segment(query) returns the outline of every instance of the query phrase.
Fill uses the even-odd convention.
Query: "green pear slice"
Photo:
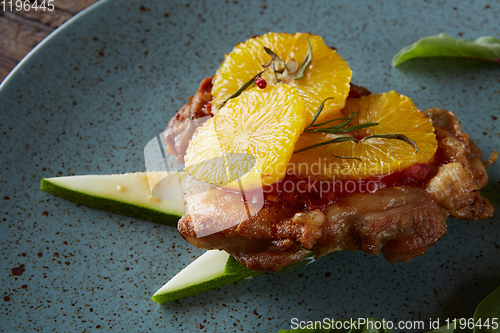
[[[179,219],[184,213],[183,194],[187,176],[182,172],[141,172],[115,175],[93,175],[45,178],[41,182],[41,189],[56,196],[92,207],[140,219],[176,226]],[[215,250],[210,250],[190,264],[175,276],[152,296],[154,302],[163,303],[184,298],[264,273],[249,270],[226,252]],[[311,262],[310,258],[305,258],[300,262],[289,266],[290,268]]]
[[[187,266],[162,287],[152,296],[152,300],[159,304],[184,298],[239,281],[256,275],[263,274],[263,272],[251,271],[242,265],[226,252],[217,250],[209,250]]]
[[[136,218],[169,225],[176,226],[179,219],[184,213],[182,194],[186,176],[184,172],[173,172],[143,172],[112,175],[92,175],[46,178],[41,180],[41,189],[54,195],[91,207]]]

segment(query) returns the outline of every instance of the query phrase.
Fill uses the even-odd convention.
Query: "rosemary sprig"
[[[335,155],[333,156],[340,159],[355,159],[357,160],[362,161],[362,159],[358,157],[343,156],[339,156]]]
[[[327,100],[334,99],[334,97],[328,97],[321,103],[319,108],[318,109],[318,110],[314,116],[311,122],[306,128],[307,129],[313,126],[320,126],[318,125],[314,125],[314,124],[322,111]],[[337,119],[331,121],[338,120],[341,118]]]
[[[359,142],[363,142],[369,139],[376,138],[391,139],[395,139],[403,141],[409,144],[415,149],[415,153],[419,152],[417,146],[415,142],[406,136],[402,134],[374,134],[376,135],[371,135],[363,138]]]
[[[358,142],[358,140],[353,137],[347,136],[345,137],[338,137],[334,139],[316,144],[294,151],[294,153],[297,153],[305,151],[311,149],[330,144],[344,142],[349,141],[353,141]]]
[[[317,127],[322,126],[335,121],[346,120],[350,119],[349,117],[346,117],[342,118],[338,118],[334,119],[318,124],[314,124],[313,127]]]
[[[286,68],[286,66],[284,62],[270,49],[266,47],[264,47],[265,52],[269,54],[272,57],[270,61],[262,66],[266,68],[270,67],[272,64],[272,70],[276,80],[277,83],[279,81],[277,74],[282,74]],[[277,70],[275,67],[275,61],[279,63],[278,64],[282,66],[282,68]]]
[[[322,102],[314,116],[312,122],[305,128],[304,132],[309,133],[343,134],[378,125],[378,123],[372,122],[364,123],[351,126],[348,126],[355,117],[358,111],[353,112],[347,117],[333,119],[322,123],[316,124],[316,122],[320,115],[324,107],[325,102],[334,97],[329,97]],[[344,137],[338,137],[332,140],[319,143],[300,149],[293,153],[296,153],[326,145],[331,144],[349,141],[353,141],[357,143],[366,141],[367,140],[375,138],[390,139],[395,139],[403,141],[411,145],[415,150],[416,154],[418,151],[415,141],[402,134],[391,134],[376,134],[367,136],[360,140],[350,136]],[[328,127],[319,127],[335,121],[343,121],[342,123]],[[348,157],[334,156],[343,159],[354,159],[361,160],[359,157]]]
[[[319,133],[336,134],[347,133],[353,131],[378,125],[378,123],[370,122],[369,123],[365,123],[346,127],[339,127],[339,126],[344,124],[342,124],[330,127],[321,128],[309,129],[304,131],[304,132],[309,133]],[[355,113],[351,113],[351,115],[353,114]]]
[[[270,48],[264,47],[265,52],[271,56],[271,60],[267,63],[262,65],[263,68],[267,68],[272,65],[273,65],[272,69],[275,75],[276,81],[279,81],[277,74],[281,74],[285,71],[286,67],[286,63],[275,54]],[[304,75],[305,71],[312,61],[312,49],[309,38],[307,36],[308,46],[308,51],[305,57],[303,62],[298,70],[296,75],[295,80],[301,79]],[[264,70],[258,73],[251,79],[245,83],[233,94],[228,98],[220,105],[219,109],[223,107],[230,99],[237,97],[251,85],[255,83],[255,80],[263,74],[266,71]],[[274,66],[275,61],[283,68],[277,70]]]
[[[315,124],[316,121],[323,109],[326,101],[334,97],[327,97],[321,104],[312,121],[310,125],[305,128],[304,132],[309,133],[317,133],[338,134],[345,133],[358,130],[364,128],[370,127],[378,125],[378,123],[371,122],[350,126],[348,126],[350,122],[354,119],[358,111],[351,113],[348,117],[344,118],[338,118],[327,121],[319,124]],[[322,126],[334,121],[339,121],[344,119],[344,122],[334,126],[318,128],[318,126]]]
[[[312,49],[309,38],[307,36],[308,46],[308,51],[303,61],[303,62],[299,68],[297,74],[295,78],[295,80],[300,80],[304,75],[305,71],[312,61]]]
[[[348,125],[354,118],[358,111],[354,111],[356,112],[352,112],[348,117],[344,118],[339,118],[333,119],[329,121],[318,124],[313,123],[311,127],[316,127],[325,125],[331,122],[336,121],[344,120],[344,122],[340,124],[331,127],[341,128]]]
[[[248,81],[241,86],[238,90],[223,102],[219,108],[222,108],[229,100],[239,96],[239,95],[251,85],[253,84],[258,77],[260,77],[264,71],[261,71]]]
[[[357,143],[366,141],[373,138],[396,139],[401,140],[411,145],[415,148],[415,154],[418,151],[416,143],[412,140],[406,136],[402,134],[379,134],[377,135],[372,135],[362,138],[364,139],[358,140],[353,137],[348,136],[346,137],[340,137],[327,141],[316,144],[294,151],[294,153],[297,153],[329,144],[337,143],[349,141],[353,141]],[[334,156],[334,157],[345,159],[356,159],[361,161],[360,157]]]
[[[265,67],[269,67],[274,60],[279,63],[282,67],[282,71],[283,70],[287,67],[286,66],[283,60],[282,60],[270,49],[266,47],[264,47],[265,52],[269,54],[272,58],[267,64],[261,66]]]

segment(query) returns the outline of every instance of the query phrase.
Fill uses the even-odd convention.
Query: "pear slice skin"
[[[184,213],[182,194],[182,185],[186,175],[182,172],[139,172],[133,173],[110,175],[91,175],[45,178],[41,180],[41,189],[56,196],[95,208],[131,217],[168,225],[176,227],[179,219]],[[152,194],[152,189],[161,181],[160,187],[168,188],[169,192],[168,199],[160,199]]]
[[[226,252],[217,250],[209,250],[199,257],[176,275],[153,295],[152,300],[160,304],[188,297],[229,284],[264,273],[264,272],[253,271],[249,270]]]

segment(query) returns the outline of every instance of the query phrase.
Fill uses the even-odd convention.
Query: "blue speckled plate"
[[[290,327],[292,318],[311,320],[375,316],[389,320],[432,320],[461,316],[470,318],[477,303],[500,284],[500,218],[478,222],[449,220],[448,234],[424,255],[409,263],[389,265],[384,258],[359,253],[334,253],[310,265],[291,271],[258,277],[163,306],[152,302],[149,296],[202,252],[186,243],[174,228],[90,209],[39,191],[40,178],[60,175],[120,173],[145,170],[142,147],[164,129],[170,117],[196,91],[199,81],[215,72],[225,55],[234,45],[254,35],[272,31],[306,31],[321,35],[328,45],[335,46],[354,71],[353,82],[376,92],[395,90],[411,97],[419,108],[441,107],[457,112],[464,129],[487,155],[500,145],[500,65],[465,59],[419,59],[391,69],[391,57],[402,47],[424,36],[446,32],[454,36],[473,39],[483,35],[500,36],[500,4],[496,1],[336,1],[194,1],[126,0],[99,2],[56,31],[36,49],[13,71],[0,87],[1,215],[1,271],[0,328],[6,331],[92,331],[97,328],[108,330],[175,332],[273,332]],[[500,191],[498,162],[490,170],[489,194]],[[500,209],[498,196],[492,201]]]

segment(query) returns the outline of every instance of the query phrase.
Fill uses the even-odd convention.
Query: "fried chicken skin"
[[[315,193],[291,192],[264,192],[262,207],[250,216],[241,218],[238,213],[231,213],[231,205],[246,207],[252,204],[252,192],[243,196],[210,186],[195,201],[186,199],[185,206],[187,214],[178,222],[178,230],[185,239],[199,248],[224,250],[233,256],[241,263],[251,270],[275,271],[299,261],[310,254],[319,257],[334,251],[355,251],[360,250],[373,255],[383,254],[389,262],[406,262],[417,256],[422,255],[447,232],[446,220],[450,216],[459,219],[485,219],[493,217],[493,208],[486,198],[482,197],[478,190],[487,184],[487,174],[480,150],[461,129],[458,119],[452,112],[441,109],[430,109],[422,113],[432,119],[439,147],[431,165],[414,165],[394,175],[379,179],[376,192],[360,191],[353,193],[335,193],[319,198]],[[352,85],[350,99],[370,94],[365,88]],[[196,95],[189,107],[193,115],[202,114],[203,104],[194,104]],[[212,232],[201,235],[200,230],[224,224]],[[183,123],[174,119],[169,126],[170,130]],[[220,205],[221,200],[226,200],[227,205]],[[178,112],[186,113],[186,106]],[[295,180],[291,175],[288,180]],[[200,110],[193,111],[194,106]]]

